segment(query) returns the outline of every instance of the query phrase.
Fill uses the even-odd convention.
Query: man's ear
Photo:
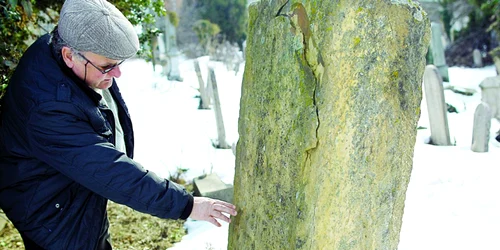
[[[75,59],[76,59],[73,54],[73,53],[70,48],[66,47],[63,47],[61,50],[61,54],[64,61],[68,68],[73,68],[73,67],[75,63]]]

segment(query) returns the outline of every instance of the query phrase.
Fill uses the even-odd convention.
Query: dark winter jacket
[[[46,249],[96,249],[98,239],[107,233],[106,203],[108,199],[128,206],[136,210],[162,218],[184,219],[189,216],[193,205],[193,197],[182,188],[146,170],[138,163],[132,160],[134,141],[131,121],[126,107],[116,83],[109,89],[118,105],[119,117],[124,133],[127,155],[114,148],[114,128],[115,122],[111,110],[104,105],[99,95],[80,80],[66,67],[62,59],[56,57],[49,42],[49,36],[45,35],[36,41],[23,56],[10,82],[2,107],[0,134],[0,206],[19,231],[38,245]]]

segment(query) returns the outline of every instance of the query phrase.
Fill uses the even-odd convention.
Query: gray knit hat
[[[139,41],[133,26],[115,6],[105,0],[66,0],[62,8],[58,25],[58,32],[60,36],[69,46],[81,51],[92,52],[114,60],[123,60],[131,57],[135,55],[139,48]]]

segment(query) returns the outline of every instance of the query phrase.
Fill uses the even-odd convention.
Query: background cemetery
[[[431,38],[425,71],[422,75],[423,106],[428,109],[421,114],[427,115],[428,126],[421,126],[417,129],[430,131],[426,143],[437,146],[452,147],[457,145],[456,139],[451,134],[447,115],[458,112],[464,112],[463,108],[445,98],[451,94],[467,97],[481,97],[471,121],[472,125],[470,147],[470,151],[477,153],[488,153],[491,147],[497,145],[495,139],[500,131],[500,75],[500,54],[498,50],[498,27],[491,29],[483,23],[475,27],[469,27],[472,13],[479,11],[474,4],[464,1],[419,1],[429,14],[431,33]],[[237,155],[236,137],[231,134],[227,139],[227,124],[228,118],[224,116],[224,102],[220,101],[218,79],[226,79],[216,75],[218,66],[224,65],[226,71],[241,77],[245,68],[245,52],[246,41],[240,38],[230,40],[221,30],[228,31],[214,22],[199,21],[200,15],[196,8],[196,4],[191,4],[184,1],[165,1],[165,6],[169,13],[176,13],[174,18],[171,14],[164,17],[156,17],[156,26],[151,29],[138,26],[138,32],[154,30],[152,38],[145,48],[150,49],[150,57],[145,59],[154,71],[153,75],[158,78],[163,77],[171,84],[186,84],[197,86],[198,96],[198,109],[213,112],[213,124],[208,126],[216,130],[210,141],[214,149],[229,150],[233,156]],[[216,171],[206,175],[189,168],[177,167],[177,173],[166,171],[166,178],[179,179],[194,184],[193,190],[195,194],[233,201],[233,178],[226,178]],[[497,76],[490,76],[480,80],[479,89],[459,86],[450,81],[449,71],[451,67],[483,68],[488,67],[496,67]],[[6,242],[4,226],[8,222],[0,215],[0,243],[14,248],[21,247],[14,242]],[[488,40],[481,40],[469,44],[462,42],[461,38],[471,39],[468,35],[479,30],[488,35],[475,35]],[[195,72],[195,78],[185,76],[186,61],[193,66],[191,73]],[[444,22],[443,13],[447,11],[454,17],[450,20],[454,25]],[[53,27],[53,23],[48,22],[41,25],[40,33]],[[468,53],[457,53],[457,44],[461,45],[460,50]],[[153,88],[162,90],[164,87],[155,84]],[[498,1],[482,1],[496,3],[496,8],[500,8]],[[3,81],[2,92],[7,87]],[[7,60],[3,60],[3,65],[7,65]],[[462,31],[470,29],[468,34]]]

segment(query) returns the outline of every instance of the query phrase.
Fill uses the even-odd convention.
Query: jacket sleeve
[[[146,213],[162,218],[179,219],[185,219],[190,215],[193,204],[193,197],[180,186],[165,179],[159,177],[155,174],[143,168],[140,164],[129,158],[123,153],[115,149],[113,145],[93,129],[86,114],[74,104],[63,102],[49,102],[38,105],[32,110],[27,123],[27,135],[30,149],[33,155],[58,171],[101,196],[130,207],[138,211]]]

